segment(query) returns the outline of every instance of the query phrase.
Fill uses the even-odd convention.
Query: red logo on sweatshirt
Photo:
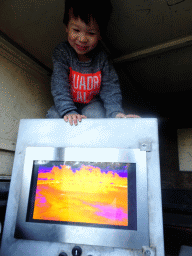
[[[83,103],[89,103],[94,97],[96,95],[99,93],[101,84],[101,71],[95,72],[97,73],[84,74],[79,72],[73,71],[71,67],[69,69],[69,80],[71,87],[72,97],[74,102]]]

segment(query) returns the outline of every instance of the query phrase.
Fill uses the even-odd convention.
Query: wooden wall
[[[53,103],[50,91],[50,74],[40,66],[8,42],[4,38],[0,37],[0,177],[5,176],[11,176],[13,161],[18,129],[20,119],[37,118],[45,118],[46,113]]]

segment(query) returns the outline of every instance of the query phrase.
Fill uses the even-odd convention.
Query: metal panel
[[[24,239],[46,241],[83,244],[102,246],[117,247],[135,249],[141,249],[144,244],[148,246],[149,242],[148,213],[147,184],[146,159],[146,152],[142,152],[138,149],[130,149],[98,148],[63,148],[41,147],[28,147],[26,150],[26,155],[24,165],[22,188],[18,214],[17,227],[18,232],[17,236]],[[110,228],[85,227],[70,225],[69,226],[60,224],[36,223],[26,222],[27,211],[32,173],[33,162],[34,160],[67,161],[103,162],[136,163],[136,186],[137,194],[136,198],[137,204],[137,230],[126,230]],[[41,229],[41,233],[37,231]]]
[[[13,170],[8,202],[4,228],[1,247],[1,255],[5,256],[11,254],[14,250],[14,256],[35,255],[39,256],[45,253],[49,256],[54,255],[59,255],[59,252],[64,251],[70,256],[72,249],[75,244],[62,243],[16,239],[14,237],[14,233],[19,203],[19,196],[21,192],[21,182],[23,174],[23,170],[26,147],[71,147],[94,148],[136,149],[140,151],[140,147],[141,143],[152,144],[150,152],[143,151],[147,158],[147,172],[148,194],[149,224],[149,230],[150,248],[155,248],[156,256],[164,256],[164,250],[162,216],[161,191],[159,159],[159,149],[157,119],[141,119],[85,119],[77,126],[71,126],[61,119],[55,120],[51,119],[49,120],[45,119],[21,120],[20,125],[17,142]],[[108,255],[113,256],[142,255],[142,250],[132,250],[120,249],[113,247],[106,247],[82,245],[83,252],[82,256],[92,255],[95,256],[104,256]]]

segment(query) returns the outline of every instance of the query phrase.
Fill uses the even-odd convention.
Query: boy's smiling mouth
[[[82,51],[86,51],[88,48],[88,46],[81,46],[76,44],[76,45],[78,49],[78,50]]]

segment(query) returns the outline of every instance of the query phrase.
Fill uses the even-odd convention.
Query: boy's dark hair
[[[90,20],[91,17],[96,20],[100,30],[101,36],[105,33],[112,10],[112,6],[110,0],[65,0],[65,10],[63,22],[67,27],[69,20],[69,11],[71,10],[76,19],[79,16],[81,20],[82,20],[87,24],[89,24]]]

